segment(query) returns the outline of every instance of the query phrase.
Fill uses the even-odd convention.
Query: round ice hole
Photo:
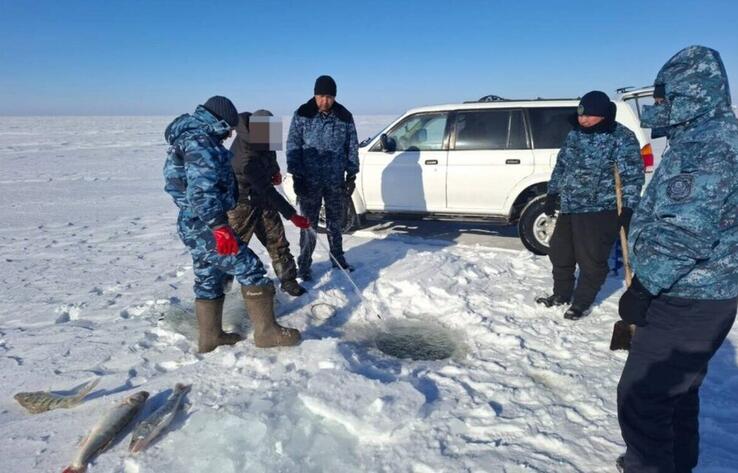
[[[452,357],[456,352],[459,345],[455,339],[459,338],[447,329],[438,325],[426,322],[397,322],[388,324],[375,337],[375,343],[378,349],[386,354],[397,358],[417,360],[439,360]]]

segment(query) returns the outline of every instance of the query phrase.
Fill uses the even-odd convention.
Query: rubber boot
[[[221,345],[232,345],[244,339],[238,333],[227,333],[222,330],[222,317],[224,296],[214,300],[200,299],[195,299],[195,310],[198,323],[198,352],[203,353],[209,352]]]
[[[241,289],[247,312],[251,320],[254,330],[254,342],[257,347],[262,348],[281,346],[292,346],[298,344],[301,339],[300,332],[294,329],[283,327],[276,323],[273,308],[275,290],[273,284],[263,285],[242,286]]]

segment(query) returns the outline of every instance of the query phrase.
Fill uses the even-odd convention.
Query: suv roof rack
[[[505,98],[495,95],[486,95],[477,100],[467,101],[462,103],[475,103],[498,102],[517,102],[540,101],[551,101],[574,100],[578,100],[582,97],[578,97],[556,98],[546,98],[538,97],[530,99],[509,99]]]
[[[626,96],[632,98],[651,96],[653,93],[653,86],[648,86],[638,87],[629,86],[616,89],[616,93],[622,96]]]

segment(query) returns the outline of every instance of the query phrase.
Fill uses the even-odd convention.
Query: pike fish
[[[183,398],[191,388],[191,385],[185,385],[177,382],[173,392],[165,403],[148,417],[139,423],[134,429],[129,449],[134,454],[146,449],[150,444],[174,419],[182,403]]]
[[[96,454],[105,450],[112,442],[118,433],[130,423],[144,404],[149,395],[147,391],[140,391],[125,398],[118,403],[102,418],[95,425],[82,443],[76,456],[72,462],[62,473],[82,473],[86,471],[89,460]]]
[[[13,397],[18,403],[31,413],[36,414],[59,408],[71,408],[81,404],[85,396],[91,392],[96,387],[101,378],[99,378],[86,382],[74,387],[66,394],[62,394],[49,391],[23,392],[17,394]]]

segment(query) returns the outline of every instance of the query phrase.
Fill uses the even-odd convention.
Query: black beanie
[[[228,98],[221,96],[213,96],[206,101],[202,106],[205,108],[219,119],[224,120],[233,128],[237,127],[239,120],[239,116],[235,106]]]
[[[590,91],[581,98],[577,111],[578,115],[583,115],[603,117],[608,117],[611,113],[611,103],[609,97],[604,92],[598,91]]]
[[[326,75],[322,75],[316,79],[314,90],[314,95],[329,95],[335,97],[337,94],[337,86],[335,82],[331,77]]]

